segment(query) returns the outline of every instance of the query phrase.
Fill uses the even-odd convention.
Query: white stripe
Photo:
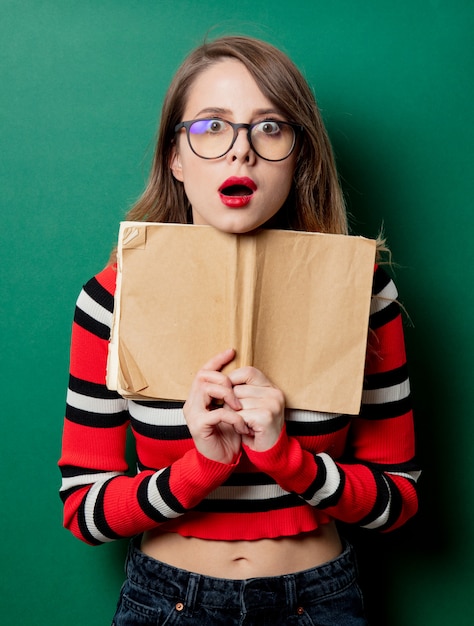
[[[83,290],[80,294],[77,300],[77,306],[84,312],[97,321],[108,326],[110,328],[112,324],[112,313],[98,303]]]
[[[394,402],[408,397],[410,393],[410,384],[407,378],[406,380],[399,384],[388,387],[381,388],[370,390],[364,390],[362,394],[362,404],[384,404],[388,402]]]
[[[105,481],[104,480],[94,484],[89,491],[86,497],[85,504],[85,519],[86,525],[91,535],[99,542],[104,543],[113,541],[114,539],[106,536],[101,533],[94,522],[94,511],[100,491]]]
[[[318,422],[329,421],[338,418],[342,415],[339,413],[328,413],[313,411],[293,409],[286,409],[285,414],[285,418],[289,421],[299,422],[314,423]]]
[[[86,486],[98,482],[102,484],[111,478],[122,475],[124,474],[121,472],[102,472],[94,474],[81,474],[76,476],[63,478],[60,491],[63,492],[75,487]]]
[[[170,426],[181,426],[186,424],[182,408],[163,409],[163,408],[144,406],[131,401],[129,403],[129,409],[130,415],[138,421],[151,425]]]
[[[230,486],[222,486],[217,488],[207,496],[206,500],[267,500],[287,495],[289,493],[273,483],[269,485],[252,485]]]
[[[69,389],[68,388],[67,397],[67,403],[72,407],[92,413],[113,414],[123,412],[127,407],[127,401],[122,398],[112,399],[96,398],[77,393]]]
[[[323,461],[327,472],[326,480],[324,484],[316,493],[311,500],[308,500],[309,504],[313,506],[317,506],[325,499],[333,495],[337,490],[340,484],[341,478],[337,466],[331,457],[327,453],[322,453],[318,455]]]
[[[394,301],[398,298],[398,292],[394,282],[391,279],[390,282],[378,293],[373,296],[371,300],[370,313],[371,315],[378,312],[382,310],[388,306]]]
[[[176,512],[165,504],[159,491],[157,487],[157,479],[160,474],[164,471],[164,469],[157,472],[153,475],[148,483],[147,490],[147,498],[150,504],[161,514],[167,518],[172,519],[180,516],[181,514]]]
[[[422,472],[421,471],[403,472],[387,472],[389,471],[385,472],[390,475],[396,476],[400,476],[405,478],[416,483],[418,480]]]
[[[152,425],[169,426],[182,426],[186,424],[182,408],[176,408],[168,409],[141,405],[129,400],[128,408],[130,413],[133,418],[140,422]],[[339,418],[341,413],[327,413],[303,410],[287,409],[285,415],[286,419],[289,421],[310,423],[314,423],[333,420]]]

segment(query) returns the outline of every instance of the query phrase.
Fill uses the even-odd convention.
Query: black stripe
[[[182,514],[186,512],[186,510],[181,504],[171,491],[170,486],[170,481],[171,467],[167,467],[163,472],[161,472],[157,479],[157,486],[160,493],[166,505],[171,509],[177,513]]]
[[[95,277],[94,277],[85,284],[83,288],[85,292],[96,302],[111,313],[113,312],[114,308],[114,296],[107,291],[98,281]]]
[[[110,527],[105,517],[105,510],[104,506],[105,494],[108,484],[115,478],[111,478],[102,486],[98,495],[94,509],[94,522],[98,530],[105,536],[110,539],[115,540],[122,538],[122,536],[113,531]]]
[[[384,269],[379,265],[374,273],[373,280],[372,294],[377,295],[391,282],[391,278]]]
[[[289,436],[317,436],[329,434],[344,429],[351,421],[351,416],[345,415],[341,415],[332,419],[319,421],[309,422],[287,421],[286,425]],[[150,424],[142,421],[132,416],[131,419],[132,428],[136,433],[149,438],[170,441],[175,439],[180,440],[190,439],[191,435],[187,425],[181,425],[177,426]]]
[[[392,302],[379,311],[374,313],[370,315],[369,322],[369,326],[373,331],[389,323],[395,319],[400,315],[400,309],[399,305],[396,301],[392,301]]]
[[[386,509],[390,498],[390,491],[381,473],[374,472],[373,474],[376,485],[376,499],[372,508],[369,514],[359,520],[358,525],[365,526],[372,523],[379,518]]]
[[[231,487],[240,486],[251,486],[256,485],[260,486],[267,485],[272,485],[276,484],[275,482],[269,475],[262,472],[258,472],[238,473],[237,472],[232,474],[223,484],[223,486],[233,486]]]
[[[403,502],[402,497],[398,489],[392,480],[390,476],[384,475],[388,483],[388,492],[390,496],[390,504],[387,521],[376,529],[380,532],[389,528],[398,520],[403,508]],[[388,501],[388,499],[386,499],[384,506],[379,512],[380,515],[385,508]],[[373,519],[377,519],[378,515],[375,515]],[[386,494],[386,486],[384,491]]]
[[[113,428],[121,426],[128,422],[129,416],[127,411],[122,411],[118,413],[104,414],[85,411],[67,404],[65,415],[68,420],[74,423],[84,426],[95,428]]]
[[[287,494],[279,497],[262,500],[248,500],[206,499],[202,501],[193,509],[199,512],[212,513],[261,513],[298,507],[307,505],[304,501],[294,494]]]
[[[74,317],[74,322],[84,329],[100,338],[100,339],[109,340],[110,336],[110,330],[109,326],[98,321],[86,313],[78,307],[76,307]]]
[[[64,504],[70,496],[74,493],[80,489],[81,489],[85,486],[83,485],[79,485],[66,490],[61,490],[59,493],[61,499]]]
[[[86,498],[84,497],[78,509],[78,523],[80,531],[85,541],[93,545],[99,545],[103,543],[95,538],[89,531],[86,523],[85,508],[85,502]]]
[[[148,477],[140,484],[138,491],[138,501],[140,506],[146,515],[155,521],[159,523],[165,522],[169,519],[163,515],[152,505],[148,499],[147,490],[150,480],[156,480],[158,490],[165,504],[178,515],[187,511],[170,491],[169,483],[171,468],[167,467],[157,478],[155,474]]]
[[[131,421],[132,429],[138,434],[147,437],[151,439],[171,441],[174,440],[186,440],[191,438],[191,434],[187,425],[174,426],[164,425],[154,425],[143,422],[131,417]]]
[[[105,471],[108,473],[108,470],[92,468],[88,468],[80,467],[72,465],[66,465],[60,466],[60,470],[62,478],[72,478],[78,476],[86,475],[101,474]]]
[[[406,363],[404,365],[389,371],[366,375],[364,378],[364,390],[369,390],[380,389],[400,384],[404,382],[408,379],[408,367]]]
[[[149,482],[153,479],[153,476],[148,476],[141,482],[137,491],[137,499],[140,506],[144,513],[151,519],[158,523],[166,522],[168,518],[167,518],[151,505],[148,499],[147,490]]]
[[[388,402],[376,404],[363,404],[360,412],[359,417],[371,420],[378,420],[395,418],[403,415],[407,413],[412,409],[411,395],[410,393],[407,397],[393,402]]]
[[[303,499],[308,501],[312,499],[317,491],[319,491],[323,486],[327,479],[327,470],[325,464],[323,460],[319,455],[315,454],[314,457],[317,467],[316,477],[306,490],[300,495]]]
[[[291,436],[319,436],[337,432],[346,428],[351,421],[351,416],[343,414],[328,420],[305,422],[292,420],[286,422],[287,433]]]
[[[330,507],[336,505],[340,499],[346,483],[346,476],[339,466],[336,467],[339,473],[340,479],[338,487],[334,493],[326,498],[320,501],[316,508],[321,509]]]
[[[91,382],[69,375],[69,388],[74,392],[87,396],[100,399],[119,399],[122,397],[115,391],[109,390],[105,385]]]
[[[183,401],[176,402],[168,401],[145,401],[139,400],[141,401],[134,400],[133,402],[138,405],[151,408],[162,409],[174,409],[181,408],[185,405]]]

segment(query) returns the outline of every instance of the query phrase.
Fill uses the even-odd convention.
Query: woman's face
[[[284,161],[270,162],[258,157],[249,145],[246,129],[240,129],[232,149],[222,157],[209,160],[203,159],[194,154],[188,143],[185,130],[178,131],[176,147],[170,165],[176,179],[183,182],[186,194],[192,207],[194,224],[210,225],[222,231],[232,233],[247,233],[263,225],[278,212],[290,192],[296,160],[295,151]],[[234,123],[253,123],[269,119],[287,121],[273,104],[263,95],[254,79],[242,63],[233,59],[223,59],[200,74],[191,86],[182,121],[214,117],[221,118]]]

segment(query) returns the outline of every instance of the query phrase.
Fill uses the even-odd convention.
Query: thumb
[[[257,368],[250,366],[245,366],[234,370],[227,375],[233,385],[244,385],[267,386],[273,386],[270,380]]]

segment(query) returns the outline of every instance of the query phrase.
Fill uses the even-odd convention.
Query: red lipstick
[[[249,204],[252,198],[253,193],[257,190],[257,186],[253,180],[247,177],[237,177],[233,176],[226,179],[218,189],[221,201],[227,206],[231,208],[241,208]]]

